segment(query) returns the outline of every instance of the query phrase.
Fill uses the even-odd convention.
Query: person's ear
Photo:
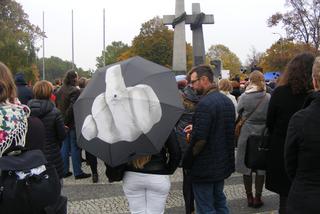
[[[315,90],[320,90],[320,87],[319,87],[318,83],[314,77],[313,79],[313,86]]]

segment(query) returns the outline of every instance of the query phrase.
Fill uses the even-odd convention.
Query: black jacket
[[[45,142],[45,128],[42,122],[39,118],[33,116],[29,116],[31,117],[28,117],[28,129],[26,137],[26,142],[25,146],[27,150],[38,150],[36,149],[43,151],[44,146]]]
[[[184,129],[187,125],[192,124],[192,119],[195,109],[196,105],[199,101],[201,97],[197,95],[189,85],[182,90],[181,91],[181,95],[183,103],[185,109],[184,112],[177,123],[175,128],[177,136],[178,141],[182,152],[182,156],[184,156],[185,152],[186,152],[189,145],[186,138],[186,134],[184,131]]]
[[[151,160],[146,164],[144,165],[143,169],[139,169],[135,168],[132,164],[129,163],[126,169],[127,171],[131,171],[144,173],[151,174],[159,174],[168,175],[173,174],[177,167],[178,167],[180,159],[181,159],[181,152],[174,132],[171,132],[163,148],[160,153],[151,156]]]
[[[223,180],[230,176],[235,171],[234,146],[235,111],[232,101],[227,97],[218,91],[209,92],[205,97],[202,97],[196,108],[193,118],[193,127],[191,139],[191,144],[183,161],[183,167],[192,169],[191,170],[192,181],[197,183],[214,182]]]
[[[291,183],[285,171],[284,166],[284,147],[288,124],[290,119],[293,114],[302,108],[306,98],[308,94],[303,94],[295,95],[293,94],[290,86],[280,86],[276,88],[272,94],[269,104],[267,116],[267,126],[270,132],[269,151],[267,159],[266,182],[266,187],[267,189],[282,195],[287,196],[290,188]]]
[[[299,111],[291,118],[288,129],[285,147],[285,166],[288,176],[293,182],[288,197],[287,208],[288,214],[320,213],[320,209],[319,205],[320,199],[320,134],[319,130],[320,124],[320,92],[316,92],[313,97],[313,102],[304,109]]]
[[[74,86],[69,86],[63,85],[58,91],[56,94],[56,105],[58,109],[60,109],[61,112],[63,116],[65,125],[66,125],[70,128],[74,128],[74,122],[73,105],[76,101],[78,98],[80,94],[80,89]]]
[[[43,150],[48,162],[56,167],[59,177],[62,178],[63,174],[63,165],[62,158],[60,152],[61,145],[66,135],[64,124],[62,116],[60,112],[50,100],[42,100],[34,99],[29,101],[28,105],[31,110],[31,115],[39,118],[43,123],[45,127],[46,139]]]

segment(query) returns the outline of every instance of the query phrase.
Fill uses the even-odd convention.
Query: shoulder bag
[[[269,138],[268,130],[266,127],[262,130],[261,135],[251,135],[248,137],[245,156],[245,165],[249,168],[255,170],[266,170],[267,157],[267,153],[269,150],[268,146]]]
[[[237,142],[241,132],[241,129],[243,125],[250,117],[256,110],[260,105],[264,99],[266,95],[265,94],[255,107],[248,115],[246,118],[242,116],[244,109],[241,109],[237,118],[235,126],[235,136],[236,142]]]

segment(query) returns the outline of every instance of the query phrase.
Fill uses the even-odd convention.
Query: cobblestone
[[[128,203],[123,193],[122,189],[121,182],[112,183],[108,183],[106,176],[104,174],[104,164],[99,161],[98,173],[99,171],[99,183],[93,184],[91,179],[87,179],[75,180],[72,176],[64,180],[63,194],[68,197],[68,214],[98,214],[129,213],[128,207]],[[246,207],[245,197],[246,197],[242,182],[242,177],[240,174],[234,173],[230,178],[226,180],[224,190],[228,201],[228,205],[232,213],[238,214],[254,213],[259,214],[276,214],[275,210],[277,206],[277,196],[269,191],[265,190],[264,189],[263,196],[267,201],[266,206],[258,210]],[[184,204],[182,192],[182,172],[180,168],[171,177],[172,187],[167,200],[166,207],[166,213],[184,213]],[[83,168],[85,172],[89,172],[89,168],[84,163]]]

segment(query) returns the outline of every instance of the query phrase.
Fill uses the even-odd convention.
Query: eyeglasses
[[[196,78],[198,79],[192,80],[190,81],[191,85],[200,80],[200,78]]]

